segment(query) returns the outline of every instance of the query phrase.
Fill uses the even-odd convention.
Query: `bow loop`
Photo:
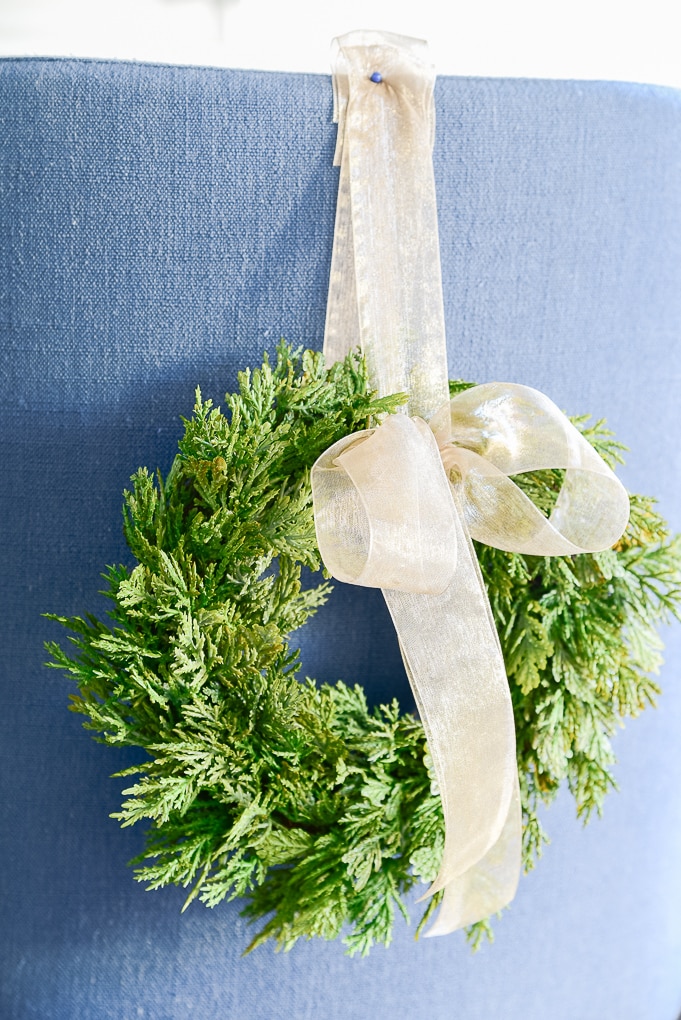
[[[622,484],[593,448],[549,398],[533,388],[516,384],[490,383],[464,390],[436,413],[431,424],[440,445],[444,468],[452,478],[452,469],[457,468],[465,518],[472,538],[489,545],[509,551],[537,555],[571,555],[608,549],[621,537],[629,517],[629,498]],[[550,519],[546,519],[509,476],[546,469],[564,469],[565,477]]]
[[[440,594],[450,582],[456,566],[456,530],[454,505],[433,433],[421,419],[395,415],[386,420],[380,427],[345,437],[327,450],[312,468],[312,484],[318,545],[327,568],[337,579],[360,585],[420,593]]]

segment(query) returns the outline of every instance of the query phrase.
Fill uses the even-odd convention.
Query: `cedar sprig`
[[[77,683],[71,706],[104,744],[139,747],[140,763],[117,775],[134,778],[115,817],[124,826],[146,821],[145,851],[135,860],[137,878],[152,889],[175,883],[209,906],[246,896],[245,915],[264,923],[248,950],[271,938],[287,950],[301,937],[343,938],[351,955],[390,941],[396,910],[406,916],[405,896],[414,886],[436,877],[444,839],[442,811],[420,722],[393,703],[370,707],[361,687],[300,682],[298,654],[288,639],[328,597],[328,581],[303,588],[302,567],[319,570],[308,473],[316,458],[333,442],[397,410],[404,397],[375,398],[363,360],[354,354],[327,370],[320,354],[279,345],[276,364],[239,374],[239,392],[227,396],[225,413],[198,394],[168,475],[138,470],[124,499],[124,533],[135,563],[109,567],[105,576],[111,607],[108,619],[50,616],[71,630],[69,651],[51,642],[51,663]],[[681,607],[681,541],[671,537],[651,498],[633,496],[629,528],[613,551],[565,558],[530,557],[477,547],[507,666],[515,714],[524,821],[523,865],[530,870],[548,840],[538,814],[566,782],[583,820],[601,811],[605,794],[615,786],[612,738],[623,719],[654,703],[659,690],[653,678],[662,661],[658,627]],[[562,471],[542,471],[516,479],[544,513],[550,512],[560,487]],[[622,448],[602,423],[574,421],[607,462],[621,460]],[[487,920],[467,930],[474,947],[492,934]],[[427,904],[417,935],[437,905],[439,893]],[[451,383],[452,392],[471,384]]]

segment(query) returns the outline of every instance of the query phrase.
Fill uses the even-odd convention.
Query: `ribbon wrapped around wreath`
[[[378,393],[408,392],[407,414],[391,416],[378,428],[347,436],[327,450],[312,468],[312,488],[318,543],[327,570],[341,581],[383,589],[425,731],[442,800],[446,840],[440,870],[426,896],[444,888],[442,907],[428,935],[444,934],[489,916],[513,899],[520,871],[521,815],[512,705],[501,650],[471,538],[510,551],[539,555],[568,555],[605,549],[618,540],[627,524],[628,496],[618,479],[556,406],[541,392],[521,385],[493,383],[471,388],[448,400],[446,349],[431,150],[433,135],[433,75],[421,42],[377,33],[353,33],[338,40],[334,80],[341,169],[324,352],[332,362],[360,343]],[[565,469],[564,481],[551,517],[547,520],[509,476],[547,468]]]

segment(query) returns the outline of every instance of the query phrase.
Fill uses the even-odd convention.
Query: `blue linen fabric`
[[[181,917],[182,890],[144,891],[125,864],[141,847],[141,833],[112,821],[124,782],[108,777],[137,756],[97,745],[66,706],[69,682],[44,668],[43,641],[64,636],[41,612],[105,611],[100,575],[105,564],[128,560],[121,533],[121,492],[138,464],[168,469],[197,384],[218,403],[242,367],[254,363],[282,337],[299,344],[321,347],[337,183],[329,77],[34,58],[0,61],[0,327],[2,331],[2,653],[1,1016],[12,1020],[78,1018],[364,1020],[490,1020],[674,1020],[681,1008],[681,708],[679,632],[670,629],[662,702],[616,737],[620,793],[610,796],[603,819],[582,830],[567,794],[544,815],[554,843],[496,928],[496,943],[472,957],[460,934],[416,943],[400,919],[392,948],[349,960],[338,943],[305,943],[280,956],[265,947],[242,959],[249,934],[236,902],[209,910],[196,903]],[[569,412],[602,414],[632,450],[622,479],[634,490],[655,494],[675,527],[681,526],[678,414],[681,379],[681,95],[669,89],[611,83],[445,78],[438,81],[435,163],[451,375],[468,379],[519,381],[542,389]],[[322,680],[362,682],[375,702],[394,695],[411,704],[388,616],[377,593],[342,586],[302,635],[304,671]]]

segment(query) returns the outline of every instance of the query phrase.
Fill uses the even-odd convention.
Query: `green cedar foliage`
[[[211,907],[225,898],[247,897],[246,916],[264,923],[249,950],[271,937],[286,950],[300,937],[344,938],[350,953],[366,953],[375,942],[390,943],[395,909],[406,915],[404,896],[414,885],[434,879],[443,847],[443,820],[421,724],[413,715],[401,715],[397,702],[369,709],[361,687],[298,681],[298,658],[287,639],[327,598],[329,583],[303,589],[300,568],[319,569],[308,475],[313,462],[331,443],[397,409],[403,397],[377,399],[370,389],[364,362],[354,355],[326,371],[320,353],[295,353],[282,343],[276,366],[240,373],[238,394],[228,396],[226,415],[198,396],[167,477],[138,470],[124,502],[124,531],[136,566],[111,566],[105,576],[112,607],[108,619],[50,616],[71,629],[75,655],[50,642],[51,665],[65,671],[79,687],[71,706],[104,744],[141,748],[140,763],[118,775],[134,777],[117,818],[124,827],[146,819],[146,847],[135,863],[137,878],[152,889],[175,882]],[[539,558],[477,548],[506,660],[515,713],[524,816],[524,866],[529,871],[547,839],[537,813],[566,780],[583,819],[598,811],[614,782],[611,737],[623,719],[654,703],[658,689],[651,677],[661,663],[657,626],[681,605],[681,549],[648,498],[633,496],[630,526],[615,550],[567,558]],[[561,471],[545,471],[517,479],[537,504],[548,513],[561,485]],[[621,451],[601,422],[589,427],[583,419],[577,425],[610,464]],[[473,946],[491,932],[486,921],[467,930]],[[440,899],[431,898],[420,931]]]

